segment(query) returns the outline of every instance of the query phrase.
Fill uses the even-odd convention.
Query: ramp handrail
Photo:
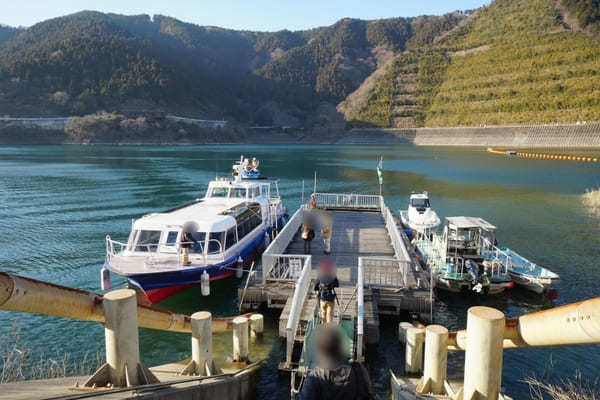
[[[382,288],[389,287],[398,288],[399,286],[408,287],[408,274],[410,270],[411,261],[402,261],[392,257],[360,257],[359,260],[363,272],[363,283],[370,287],[378,287]],[[401,282],[398,282],[398,274],[400,274]],[[375,271],[370,267],[378,267]]]
[[[311,265],[312,256],[305,256],[305,262],[300,276],[297,281],[286,326],[286,366],[289,367],[291,363],[293,348],[295,341],[295,337],[298,327],[304,303],[308,293],[311,280]]]
[[[278,257],[284,253],[287,247],[294,237],[302,223],[303,210],[300,207],[293,215],[289,221],[270,244],[262,255],[262,281],[264,285],[267,279],[270,275],[272,269],[276,264]]]
[[[367,195],[348,193],[318,193],[318,192],[311,195],[313,196],[317,207],[321,208],[335,208],[358,209],[370,209],[379,210],[381,205],[381,196],[377,195]]]
[[[389,208],[385,204],[382,197],[381,200],[381,210],[386,226],[388,232],[395,252],[395,256],[402,261],[410,261],[411,259],[409,255],[404,242],[393,215]]]
[[[363,358],[363,353],[364,330],[364,277],[363,262],[362,258],[359,258],[358,265],[357,290],[357,327],[356,350],[356,361],[362,362]]]

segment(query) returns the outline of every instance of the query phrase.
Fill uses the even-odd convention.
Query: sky
[[[12,26],[29,26],[44,20],[84,10],[92,10],[130,15],[141,14],[155,15],[161,14],[199,25],[210,25],[233,29],[263,31],[275,31],[283,29],[298,30],[329,25],[342,18],[347,17],[366,19],[415,16],[425,14],[441,14],[452,11],[477,8],[490,2],[487,0],[360,0],[195,0],[40,0],[23,0],[19,1],[1,0],[11,5],[2,7],[0,15],[0,24]]]

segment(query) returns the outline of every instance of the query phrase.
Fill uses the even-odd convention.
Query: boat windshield
[[[195,240],[195,242],[191,243],[191,244],[189,249],[190,253],[202,254],[203,253],[205,239],[206,235],[205,232],[196,232],[192,234],[192,235]]]
[[[222,252],[224,241],[225,236],[225,232],[211,232],[209,236],[208,249],[208,254],[214,254]]]
[[[157,252],[157,247],[160,241],[161,231],[149,230],[142,230],[139,234],[135,249],[135,251],[146,252]]]
[[[233,198],[246,198],[246,188],[232,188],[231,190],[230,197]]]
[[[213,187],[211,191],[210,197],[217,198],[223,198],[228,196],[229,189],[225,187]]]
[[[429,208],[430,206],[430,204],[429,199],[423,199],[415,198],[411,200],[411,204],[413,207],[422,208]]]

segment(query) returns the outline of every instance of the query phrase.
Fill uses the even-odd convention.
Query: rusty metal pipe
[[[0,272],[0,309],[69,318],[104,323],[105,319],[102,304],[104,299],[101,295],[83,290],[71,288],[16,275]],[[144,328],[183,333],[191,333],[191,320],[189,316],[137,304],[139,326]],[[231,321],[236,317],[227,317],[223,318],[212,318],[212,332],[231,330]],[[243,315],[249,317],[252,313]]]
[[[600,297],[591,299],[537,312],[506,320],[504,333],[503,348],[510,348],[554,346],[600,343]],[[464,350],[466,346],[466,329],[449,333],[448,345],[451,350]]]

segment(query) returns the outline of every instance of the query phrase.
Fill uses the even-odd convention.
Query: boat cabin
[[[415,208],[418,212],[422,213],[427,209],[431,207],[430,204],[429,197],[428,199],[428,195],[425,191],[425,193],[415,193],[411,194],[410,199],[410,203],[409,207]]]
[[[447,217],[445,221],[443,235],[443,240],[447,247],[446,250],[448,255],[455,255],[470,258],[477,258],[483,256],[486,249],[490,248],[494,245],[496,238],[496,227],[481,218],[459,216],[461,217]]]
[[[204,198],[158,213],[149,214],[135,221],[127,244],[126,253],[133,255],[137,253],[178,253],[181,242],[184,224],[192,223],[198,228],[191,235],[194,240],[189,249],[190,256],[199,255],[207,256],[222,254],[244,240],[249,235],[265,223],[269,223],[271,201],[279,199],[277,180],[269,179],[252,180],[230,179],[221,179],[210,182]],[[273,191],[275,196],[271,197]]]

